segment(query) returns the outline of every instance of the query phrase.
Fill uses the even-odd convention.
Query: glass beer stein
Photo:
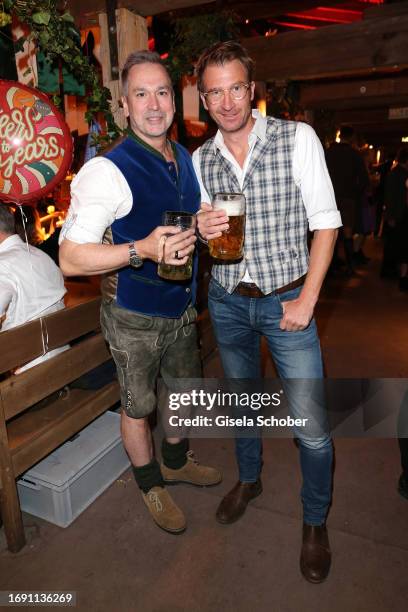
[[[213,258],[225,260],[237,260],[242,258],[243,254],[245,223],[245,195],[238,193],[215,193],[212,203],[213,210],[224,209],[229,218],[229,228],[223,231],[221,236],[208,241],[209,250],[210,254]]]
[[[158,264],[158,275],[162,278],[169,280],[180,281],[184,281],[190,279],[192,275],[193,263],[193,251],[189,256],[187,262],[183,265],[179,266],[175,265],[170,265],[163,262]],[[195,215],[193,214],[181,211],[164,211],[162,224],[176,226],[184,230],[195,227],[196,219]]]

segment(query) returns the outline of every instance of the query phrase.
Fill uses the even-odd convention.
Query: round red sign
[[[18,203],[25,203],[36,200],[44,196],[63,180],[71,164],[73,152],[72,139],[69,129],[62,115],[50,101],[47,96],[37,90],[13,81],[0,80],[0,201]]]

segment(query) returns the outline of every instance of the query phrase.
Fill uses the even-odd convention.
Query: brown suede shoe
[[[250,501],[258,496],[262,493],[262,484],[260,478],[254,483],[243,483],[239,481],[237,483],[233,488],[222,500],[216,512],[216,520],[223,524],[228,524],[237,521],[244,513],[249,502]]]
[[[327,577],[329,573],[331,562],[331,554],[326,525],[314,526],[303,524],[303,541],[300,560],[300,568],[303,575],[306,580],[312,583],[319,583],[324,581]]]
[[[176,504],[166,489],[162,487],[156,486],[151,489],[146,493],[142,493],[142,497],[155,523],[165,531],[176,534],[183,532],[186,527],[186,520],[182,511]]]
[[[184,466],[179,469],[172,469],[161,463],[161,470],[163,478],[166,484],[185,483],[203,487],[217,485],[222,479],[222,474],[215,468],[203,465],[202,465],[195,459],[193,451],[187,451],[187,461]]]

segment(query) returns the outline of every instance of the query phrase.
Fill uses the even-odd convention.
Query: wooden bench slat
[[[18,375],[11,376],[0,384],[0,393],[5,409],[5,416],[8,420],[72,381],[111,358],[111,355],[101,333],[86,339],[67,350],[46,361],[39,364]],[[37,383],[41,379],[41,385]]]
[[[101,298],[95,298],[89,301],[70,308],[66,308],[12,329],[0,333],[0,373],[7,372],[42,355],[44,351],[43,335],[49,351],[64,345],[77,338],[99,327],[99,313]]]
[[[29,362],[43,353],[43,346],[40,320],[36,320],[0,333],[0,373],[7,372],[24,363]]]
[[[89,332],[94,330],[98,327],[101,299],[99,297],[73,307],[62,310],[47,316],[46,322],[48,337],[48,346],[50,350],[60,347],[81,336]]]
[[[118,383],[115,381],[96,391],[73,389],[65,400],[61,398],[51,404],[39,410],[28,411],[18,419],[10,423],[8,427],[9,444],[15,477],[20,475],[84,427],[118,401],[120,396]]]
[[[99,297],[73,307],[62,310],[0,334],[0,373],[6,373],[43,354],[77,339],[71,348],[17,375],[11,375],[0,383],[0,503],[8,547],[11,552],[18,552],[25,543],[23,527],[15,479],[120,400],[120,391],[117,381],[109,382],[99,389],[70,389],[67,395],[54,399],[51,394],[110,359],[111,355],[100,330],[99,314],[101,297]]]

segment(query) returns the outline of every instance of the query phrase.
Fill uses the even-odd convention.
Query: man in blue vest
[[[321,145],[313,129],[305,124],[265,117],[250,109],[254,94],[254,65],[246,50],[234,41],[216,44],[202,54],[197,65],[198,86],[204,106],[219,127],[218,132],[194,153],[193,161],[200,184],[203,202],[210,203],[216,192],[241,192],[246,198],[245,252],[241,260],[224,264],[214,261],[209,291],[209,308],[225,374],[228,378],[253,379],[260,378],[260,338],[265,337],[285,389],[293,379],[318,381],[320,387],[323,374],[320,348],[313,312],[332,255],[340,220]],[[331,556],[325,521],[331,498],[332,442],[325,426],[321,435],[308,436],[306,431],[297,430],[303,479],[302,498],[304,515],[303,540],[300,563],[303,576],[311,582],[322,582],[329,573]],[[238,437],[235,441],[240,480],[221,502],[216,515],[219,523],[232,523],[243,515],[249,501],[261,494],[261,438],[255,435],[251,438]],[[198,218],[198,229],[204,239],[218,238],[229,225],[224,211],[211,211],[211,206],[204,204]],[[290,408],[294,416],[306,419],[311,416],[310,402],[301,397],[292,384]],[[308,226],[315,233],[309,255],[307,243]]]
[[[122,413],[121,426],[124,445],[133,465],[133,471],[144,501],[155,522],[168,532],[179,533],[186,528],[185,517],[165,488],[165,482],[185,482],[201,486],[217,484],[222,478],[218,470],[198,464],[189,450],[187,439],[164,439],[162,446],[162,465],[155,459],[148,415],[156,408],[156,381],[161,374],[165,382],[180,378],[198,378],[201,374],[195,322],[197,316],[194,307],[196,284],[195,274],[190,282],[166,281],[157,275],[157,261],[173,265],[184,265],[193,251],[195,240],[194,229],[185,230],[161,225],[163,212],[167,210],[181,210],[195,214],[200,205],[200,192],[188,151],[166,137],[174,115],[174,96],[170,78],[158,55],[147,51],[140,51],[129,55],[122,72],[123,107],[130,124],[127,134],[107,152],[85,164],[72,183],[71,207],[61,235],[60,266],[66,275],[84,275],[103,274],[101,324],[116,364],[121,392]]]

